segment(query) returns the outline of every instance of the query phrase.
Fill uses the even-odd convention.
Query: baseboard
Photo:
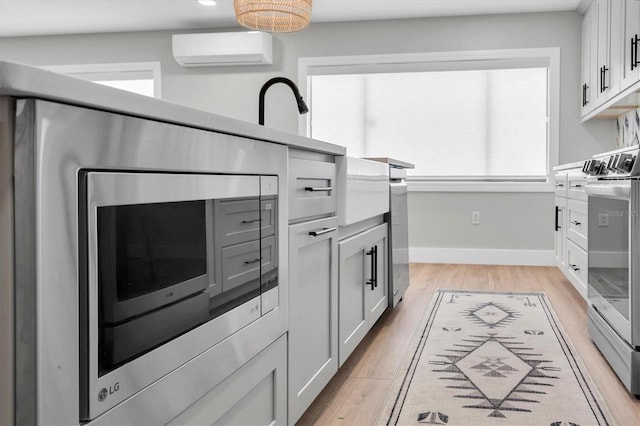
[[[510,265],[541,266],[555,266],[555,250],[515,250],[493,249],[439,248],[412,247],[409,250],[409,256],[410,262],[421,263],[440,263],[463,264]]]

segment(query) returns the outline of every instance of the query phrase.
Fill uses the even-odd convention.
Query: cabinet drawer
[[[337,207],[337,201],[335,184],[336,176],[335,164],[329,162],[290,158],[289,163],[289,220],[297,220],[302,218],[319,217],[335,214]]]
[[[258,198],[250,198],[252,199],[221,201],[216,200],[214,209],[216,231],[216,238],[219,238],[219,243],[220,247],[224,247],[254,240],[274,234],[275,222],[277,215],[277,204],[276,198],[259,200]],[[262,229],[260,229],[260,223],[262,223]]]
[[[587,252],[571,241],[567,241],[567,276],[574,286],[583,297],[586,297],[587,284],[588,280],[588,260]]]
[[[567,174],[565,173],[559,173],[555,175],[555,195],[561,197],[567,197]]]
[[[568,197],[572,199],[587,202],[587,196],[585,191],[586,179],[583,177],[576,178],[568,177]]]
[[[260,272],[261,265],[263,274],[268,272],[276,267],[276,255],[277,255],[274,235],[266,238],[262,239],[262,259],[260,256],[260,240],[239,244],[222,249],[221,262],[220,266],[222,283],[222,291],[227,291],[244,284],[254,281],[256,281],[256,286],[260,277]]]
[[[587,205],[585,202],[573,200],[569,200],[567,211],[567,226],[568,228],[567,237],[577,245],[586,250],[588,247],[587,237],[588,233],[588,224]]]

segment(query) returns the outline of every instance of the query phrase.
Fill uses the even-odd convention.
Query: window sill
[[[409,192],[501,192],[517,192],[548,193],[556,192],[553,183],[549,182],[473,182],[467,181],[463,182],[447,181],[437,181],[411,180],[410,177],[407,181]]]

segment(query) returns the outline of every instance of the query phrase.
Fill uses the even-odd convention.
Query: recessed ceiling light
[[[198,0],[199,4],[203,5],[204,6],[214,6],[216,5],[216,1],[210,0]]]

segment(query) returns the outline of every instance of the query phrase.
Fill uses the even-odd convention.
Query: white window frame
[[[559,153],[559,108],[560,86],[560,47],[544,48],[420,53],[323,57],[299,57],[298,66],[299,72],[298,85],[304,98],[311,99],[308,91],[310,83],[310,76],[332,74],[411,71],[430,70],[463,69],[465,62],[469,64],[469,69],[479,69],[478,64],[482,61],[506,65],[513,63],[523,64],[529,62],[548,65],[548,136],[546,181],[493,181],[485,180],[479,181],[459,180],[447,178],[434,179],[411,177],[407,178],[409,191],[444,192],[554,192],[553,167],[558,165]],[[310,116],[304,115],[299,118],[299,134],[310,136]],[[452,156],[456,151],[452,146]]]
[[[153,79],[153,97],[159,99],[162,97],[161,92],[161,67],[160,62],[134,62],[130,63],[111,63],[81,64],[42,66],[45,69],[77,78],[90,81],[102,80],[102,81],[125,80],[148,79]]]

